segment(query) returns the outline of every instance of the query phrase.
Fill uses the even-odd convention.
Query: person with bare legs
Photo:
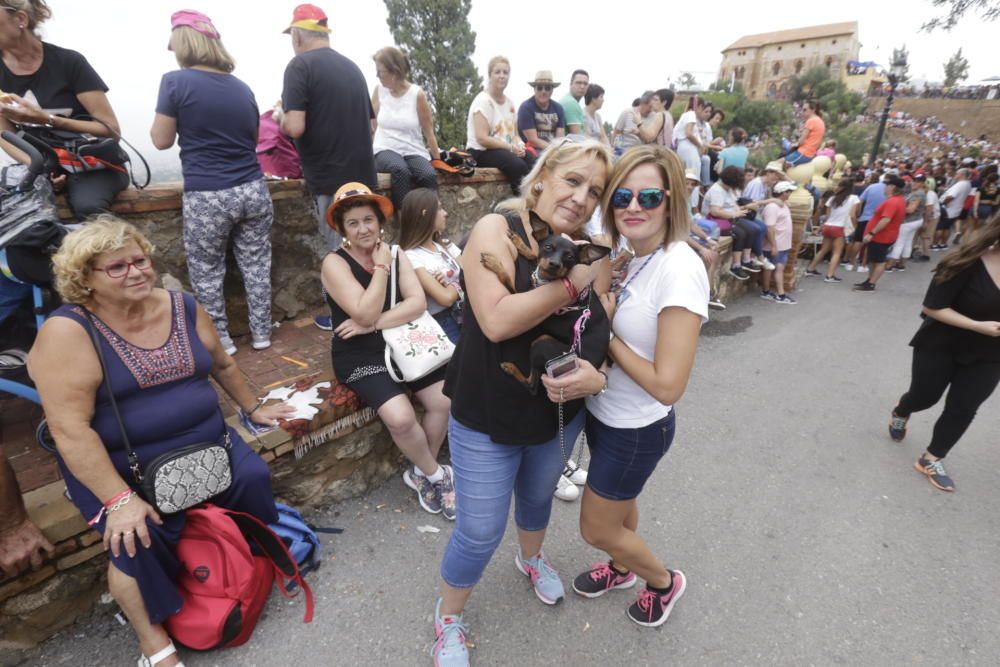
[[[683,193],[684,173],[682,161],[671,150],[650,146],[631,150],[617,163],[611,177],[604,221],[616,245],[623,236],[635,252],[617,295],[606,300],[614,334],[609,353],[614,365],[609,366],[607,389],[587,400],[587,433],[592,459],[581,508],[580,529],[585,542],[609,555],[609,560],[593,565],[574,579],[573,590],[585,598],[596,598],[615,589],[632,588],[640,576],[646,583],[627,612],[628,619],[643,627],[656,627],[665,623],[687,587],[686,577],[680,570],[667,568],[638,533],[639,513],[636,500],[672,443],[676,426],[675,403],[683,396],[694,362],[701,325],[707,321],[709,285],[703,264],[687,243],[689,219],[686,197],[671,194]],[[564,381],[559,378],[549,384],[549,394],[562,389]]]
[[[820,262],[829,254],[830,258],[824,281],[828,283],[838,283],[843,281],[835,273],[840,261],[846,238],[850,237],[857,223],[857,205],[860,200],[853,192],[855,182],[847,176],[840,180],[834,195],[825,202],[827,216],[821,228],[823,239],[822,245],[809,264],[805,272],[805,276],[818,276],[823,275],[816,269]]]

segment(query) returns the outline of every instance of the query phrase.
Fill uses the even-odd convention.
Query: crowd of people
[[[315,322],[329,332],[334,375],[374,410],[409,463],[401,476],[424,510],[455,522],[440,565],[440,596],[434,609],[434,662],[440,667],[469,665],[465,606],[504,537],[512,501],[518,542],[513,564],[542,603],[553,606],[566,596],[562,577],[543,549],[554,497],[581,496],[580,537],[609,557],[574,577],[572,589],[585,599],[644,583],[626,616],[644,628],[663,625],[688,584],[682,571],[653,552],[639,534],[638,496],[672,443],[678,421],[673,406],[684,394],[709,308],[724,309],[717,295],[720,235],[733,237],[729,275],[742,282],[761,272],[762,297],[778,304],[795,304],[784,279],[794,230],[788,200],[798,188],[786,171],[834,152],[818,102],[804,104],[796,137],[760,173],[748,166],[747,132],[740,128],[715,136],[726,114],[696,94],[675,124],[672,89],[649,90],[618,116],[608,137],[601,114],[605,90],[577,68],[559,102],[553,72],[540,69],[528,83],[533,94],[518,105],[507,94],[512,66],[503,55],[489,60],[486,84],[468,109],[468,149],[479,165],[501,169],[514,195],[475,223],[461,248],[446,237],[448,214],[437,194],[434,162],[440,153],[427,93],[411,81],[408,56],[393,46],[373,55],[378,85],[369,92],[360,68],[330,46],[328,18],[319,6],[298,5],[287,28],[294,56],[285,69],[282,102],[271,118],[295,145],[325,251],[318,273],[328,311]],[[158,149],[180,143],[184,179],[183,226],[192,296],[156,287],[155,249],[135,227],[104,213],[69,233],[52,259],[55,287],[64,302],[42,325],[27,362],[41,397],[72,501],[109,548],[108,587],[136,631],[144,666],[181,664],[162,622],[180,607],[173,578],[184,513],[160,514],[135,485],[125,439],[135,440],[143,461],[202,440],[230,442],[233,483],[211,502],[275,520],[268,468],[222,420],[212,377],[252,423],[273,427],[291,408],[256,399],[238,370],[222,292],[226,249],[231,242],[246,290],[253,350],[270,346],[270,236],[275,214],[255,152],[260,112],[209,16],[187,9],[172,15],[169,44],[180,68],[163,76],[150,135]],[[905,271],[907,259],[963,243],[943,260],[923,306],[928,323],[915,340],[913,384],[892,412],[890,434],[901,440],[911,413],[931,407],[952,386],[932,444],[914,465],[940,490],[955,489],[941,463],[1000,379],[1000,306],[997,165],[888,160],[843,176],[831,192],[813,191],[823,242],[805,272],[836,284],[836,267],[868,274],[855,290],[872,292],[885,272]],[[11,81],[66,58],[77,65],[60,69],[84,110],[113,122],[102,83],[81,55],[42,43],[32,31],[50,15],[44,0],[0,0],[1,74]],[[400,381],[382,333],[426,317],[455,348],[449,362]],[[52,548],[27,518],[5,459],[0,466],[5,516],[15,523],[0,534],[6,572],[37,564]],[[4,122],[36,122],[87,132],[99,129],[71,117],[44,115],[49,101],[19,96],[0,106]],[[570,322],[569,355],[546,359],[536,393],[519,381],[557,318]],[[573,469],[566,449],[583,433],[591,454],[588,471]],[[584,359],[583,336],[607,324],[599,360]],[[377,171],[391,174],[391,197],[377,194]],[[398,248],[384,238],[390,219],[399,227]],[[580,249],[601,244],[604,249],[583,262]],[[447,436],[451,463],[437,462]],[[566,271],[553,278],[546,271],[562,263]]]

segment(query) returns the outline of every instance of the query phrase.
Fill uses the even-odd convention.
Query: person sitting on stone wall
[[[194,444],[229,440],[232,482],[228,489],[209,500],[216,505],[249,513],[268,524],[277,521],[268,468],[233,428],[226,427],[210,375],[253,422],[271,426],[294,409],[284,404],[265,406],[258,402],[232,357],[224,351],[208,313],[189,295],[156,287],[152,245],[134,226],[106,214],[67,236],[53,259],[56,287],[64,303],[43,324],[28,359],[28,371],[36,384],[57,451],[57,461],[72,502],[109,547],[108,589],[136,632],[143,656],[139,666],[169,667],[180,663],[162,623],[181,608],[182,600],[173,580],[178,566],[176,548],[186,521],[184,511],[162,515],[139,494],[122,435],[123,428],[140,462],[147,464],[160,456]],[[107,368],[104,372],[91,334],[95,335]],[[108,396],[114,397],[122,422],[121,426]]]
[[[427,299],[428,311],[438,322],[451,341],[457,344],[460,332],[459,320],[463,303],[463,291],[460,284],[461,268],[459,260],[462,251],[445,237],[447,214],[435,191],[421,188],[412,191],[404,198],[399,217],[401,230],[399,242],[411,263]]]
[[[373,141],[376,171],[390,174],[392,181],[392,200],[397,211],[401,209],[403,200],[412,187],[436,190],[438,186],[436,172],[429,160],[439,158],[440,151],[434,129],[433,115],[426,93],[417,85],[409,81],[410,61],[406,54],[394,47],[385,47],[375,53],[376,72],[379,82],[372,91],[372,104],[376,117],[376,128]]]
[[[441,513],[448,520],[455,519],[455,496],[451,467],[437,464],[437,456],[446,434],[450,401],[442,392],[447,365],[411,382],[396,383],[390,375],[385,360],[385,341],[380,331],[413,321],[427,309],[423,290],[406,252],[397,255],[396,306],[390,307],[391,254],[389,244],[381,240],[384,223],[393,212],[392,202],[360,183],[347,183],[338,190],[326,214],[326,221],[344,237],[343,247],[325,256],[321,277],[333,327],[331,354],[335,375],[341,383],[348,385],[382,420],[396,445],[412,464],[403,473],[403,482],[416,492],[422,508],[432,514]],[[407,389],[425,408],[423,422],[418,420]]]
[[[521,180],[530,170],[535,160],[535,155],[527,151],[524,143],[518,134],[516,112],[512,101],[505,94],[510,75],[510,62],[505,56],[494,56],[488,63],[488,78],[484,90],[477,94],[470,106],[467,122],[467,147],[479,166],[497,168],[503,173],[515,195],[519,194]]]
[[[534,95],[523,101],[518,110],[517,127],[521,138],[529,148],[537,154],[545,150],[553,140],[565,136],[566,130],[566,122],[564,108],[552,99],[554,89],[561,84],[553,80],[552,71],[540,70],[529,84],[534,90]]]

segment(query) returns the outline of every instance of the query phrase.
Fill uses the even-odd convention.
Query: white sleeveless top
[[[421,88],[415,84],[411,84],[406,92],[400,97],[393,97],[390,90],[381,85],[377,86],[379,101],[379,112],[377,118],[377,127],[373,140],[373,150],[375,154],[385,150],[391,150],[403,156],[418,156],[430,160],[431,158],[424,142],[417,112],[417,99]]]

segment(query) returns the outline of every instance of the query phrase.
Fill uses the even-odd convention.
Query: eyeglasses
[[[151,269],[151,260],[146,255],[134,258],[130,261],[118,261],[101,268],[95,266],[92,270],[104,272],[110,278],[121,278],[127,275],[131,267],[134,267],[141,272],[145,272]]]
[[[630,206],[634,198],[638,199],[639,206],[643,209],[648,210],[654,209],[660,206],[663,202],[667,194],[666,190],[655,188],[651,188],[641,189],[636,193],[626,188],[618,188],[613,193],[611,199],[611,206],[616,209],[625,209]]]
[[[539,92],[547,92],[553,90],[553,86],[550,84],[535,84],[535,90]]]

